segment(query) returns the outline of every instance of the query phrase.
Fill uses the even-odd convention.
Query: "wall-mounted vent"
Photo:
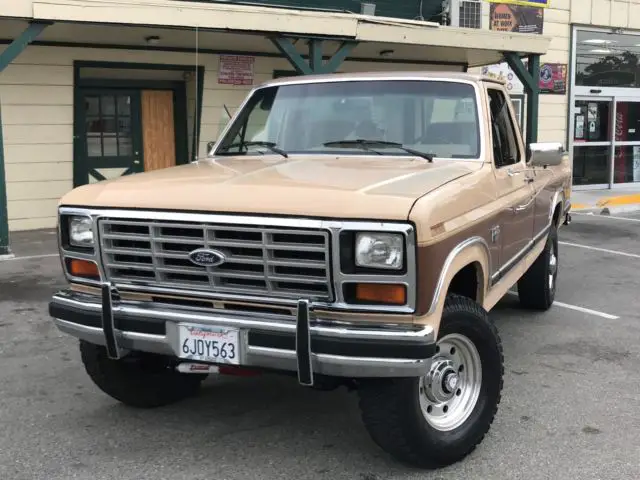
[[[451,26],[478,29],[482,28],[482,0],[446,0],[444,5],[448,12]]]

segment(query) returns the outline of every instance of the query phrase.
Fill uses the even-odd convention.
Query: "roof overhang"
[[[379,50],[392,47],[398,59],[464,64],[471,67],[497,63],[503,60],[503,52],[513,52],[521,56],[545,54],[552,38],[543,35],[501,32],[487,30],[449,27],[429,22],[334,12],[300,10],[221,3],[209,3],[173,0],[33,0],[30,9],[25,9],[23,1],[20,8],[3,14],[18,14],[24,20],[63,22],[69,30],[69,23],[99,25],[126,25],[143,29],[186,29],[191,32],[197,27],[203,35],[221,33],[233,35],[315,37],[335,41],[354,41],[359,42],[352,55],[358,57],[378,56]],[[250,50],[271,52],[271,47],[256,46]],[[56,36],[55,25],[45,33]],[[304,47],[300,45],[300,51],[304,54]]]

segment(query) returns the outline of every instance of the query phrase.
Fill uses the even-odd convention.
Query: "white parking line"
[[[0,258],[0,263],[3,262],[7,262],[25,260],[44,258],[54,257],[58,257],[60,255],[58,254],[44,254],[42,255],[21,256],[1,259]]]
[[[553,305],[589,314],[612,320],[618,319],[621,317],[602,312],[574,305],[568,304],[562,302],[554,301]]]
[[[605,215],[597,215],[593,213],[581,213],[573,212],[572,215],[585,216],[587,216],[597,218],[617,220],[632,222],[640,223],[640,219],[638,218],[630,218],[617,216]]]
[[[618,255],[632,258],[636,258],[640,259],[640,255],[636,254],[613,250],[585,245],[568,242],[560,241],[558,243],[561,245],[586,249],[589,250]]]
[[[591,309],[561,302],[557,301],[554,301],[553,305],[556,306],[593,315],[612,320],[618,319],[621,317]],[[519,295],[514,291],[508,291],[508,294],[516,296]]]

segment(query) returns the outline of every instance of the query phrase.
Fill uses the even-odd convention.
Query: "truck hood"
[[[223,157],[206,159],[186,165],[126,176],[76,188],[62,198],[59,204],[92,207],[127,208],[141,209],[274,214],[327,217],[405,220],[416,199],[440,186],[481,168],[481,162],[439,160],[429,163],[421,159],[408,159],[403,157],[325,156],[285,158],[265,155],[260,157]]]

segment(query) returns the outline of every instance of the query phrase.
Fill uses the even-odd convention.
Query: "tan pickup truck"
[[[447,72],[397,72],[314,76],[275,80],[252,90],[207,157],[188,165],[129,176],[76,188],[61,200],[59,211],[59,249],[69,288],[54,295],[49,311],[59,329],[80,339],[81,356],[88,374],[99,388],[122,403],[139,407],[158,407],[194,394],[209,373],[234,374],[266,370],[295,375],[301,385],[322,389],[346,386],[358,390],[364,424],[377,444],[400,461],[431,469],[461,460],[481,442],[496,414],[503,384],[503,351],[498,332],[487,312],[516,284],[522,307],[545,310],[554,302],[558,269],[558,229],[569,221],[571,177],[567,154],[559,143],[525,145],[504,84],[490,78]]]

